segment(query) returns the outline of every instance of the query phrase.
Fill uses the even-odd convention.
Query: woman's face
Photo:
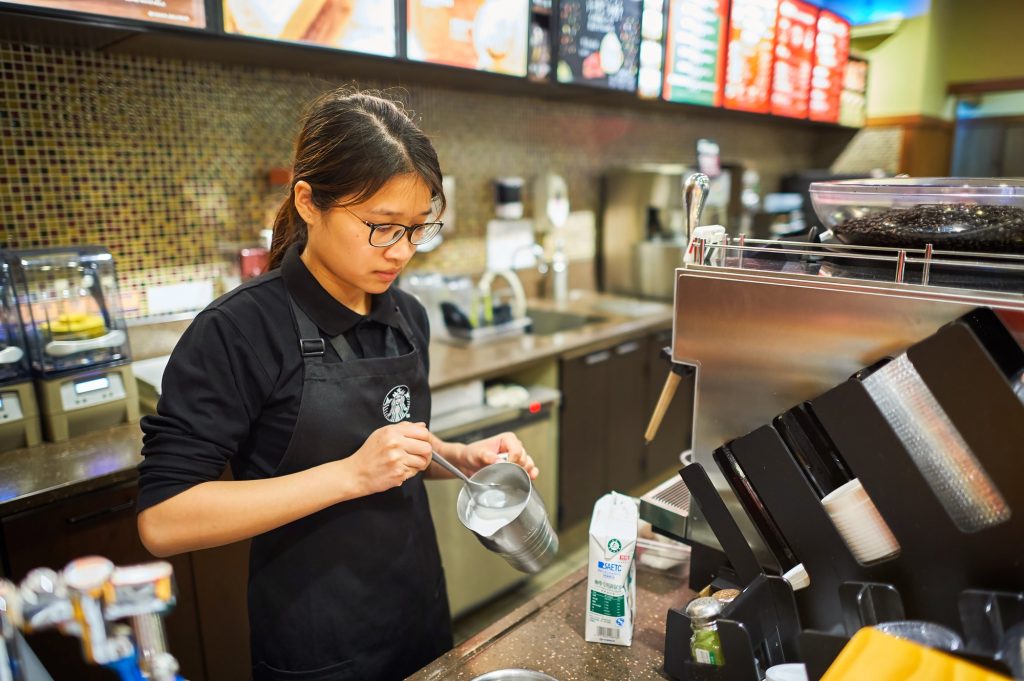
[[[429,220],[432,208],[431,193],[425,182],[416,174],[404,174],[392,178],[375,194],[363,202],[333,207],[326,211],[316,211],[307,219],[308,239],[303,259],[311,271],[330,293],[343,302],[361,293],[376,294],[386,291],[415,253],[417,248],[409,242],[408,233],[392,245],[382,248],[372,246],[369,241],[370,229],[363,221],[374,224],[391,223],[414,225]],[[296,204],[303,215],[303,197],[296,186]]]

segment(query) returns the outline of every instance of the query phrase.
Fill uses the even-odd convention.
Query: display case
[[[10,269],[6,261],[0,258],[0,452],[40,443],[40,425],[34,390],[30,378],[27,352],[23,330],[20,321],[9,276]]]
[[[121,313],[113,255],[99,246],[76,247],[12,251],[8,256],[16,302],[19,309],[47,437],[55,442],[80,433],[138,418],[137,393],[129,365],[130,353],[125,323]]]

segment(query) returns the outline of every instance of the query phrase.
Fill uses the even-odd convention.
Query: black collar
[[[289,247],[282,260],[281,275],[288,292],[307,315],[326,335],[332,337],[344,333],[364,320],[372,320],[400,329],[400,316],[395,295],[390,289],[381,294],[371,295],[371,308],[369,314],[364,316],[352,310],[335,299],[326,291],[308,269],[300,256],[306,244],[300,243]]]

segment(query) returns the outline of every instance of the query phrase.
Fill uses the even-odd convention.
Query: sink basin
[[[594,306],[603,311],[623,316],[638,317],[647,315],[656,314],[665,310],[671,305],[671,300],[667,303],[650,301],[625,299],[606,299],[597,302]]]
[[[573,330],[589,324],[605,321],[607,317],[596,315],[575,313],[538,309],[527,309],[527,315],[532,321],[532,334],[537,335],[548,335]]]

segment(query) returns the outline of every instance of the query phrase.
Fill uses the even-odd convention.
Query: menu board
[[[395,3],[370,0],[348,0],[341,2],[330,0],[223,0],[224,28],[226,32],[290,42],[303,42],[317,45],[385,56],[395,56],[396,50]]]
[[[409,59],[519,76],[527,75],[527,43],[530,26],[530,0],[407,0],[407,55]]]
[[[830,11],[822,10],[818,20],[815,50],[815,60],[812,75],[809,111],[809,116],[812,120],[838,123],[844,72],[849,53],[850,35],[850,25],[843,19]]]
[[[805,119],[808,114],[812,70],[813,66],[818,8],[801,0],[781,0],[778,11],[770,109],[772,114]]]
[[[641,36],[637,85],[637,94],[643,98],[658,98],[661,94],[664,59],[663,46],[664,42],[665,0],[642,0]]]
[[[779,0],[733,0],[731,10],[727,57],[723,91],[723,103],[726,108],[763,113],[768,113],[770,108],[770,91],[776,20]]]
[[[857,127],[863,126],[866,121],[866,94],[868,61],[851,57],[848,61],[844,70],[843,85],[840,101],[839,124]]]
[[[669,101],[711,106],[720,106],[725,59],[726,29],[728,14],[728,0],[670,0],[668,10],[663,97]]]
[[[642,0],[563,0],[559,3],[560,27],[556,75],[559,82],[570,83],[581,83],[620,90],[635,91],[637,87],[638,63],[641,35]]]
[[[66,10],[113,17],[200,28],[206,28],[205,4],[204,0],[5,0],[9,3],[61,10]]]

